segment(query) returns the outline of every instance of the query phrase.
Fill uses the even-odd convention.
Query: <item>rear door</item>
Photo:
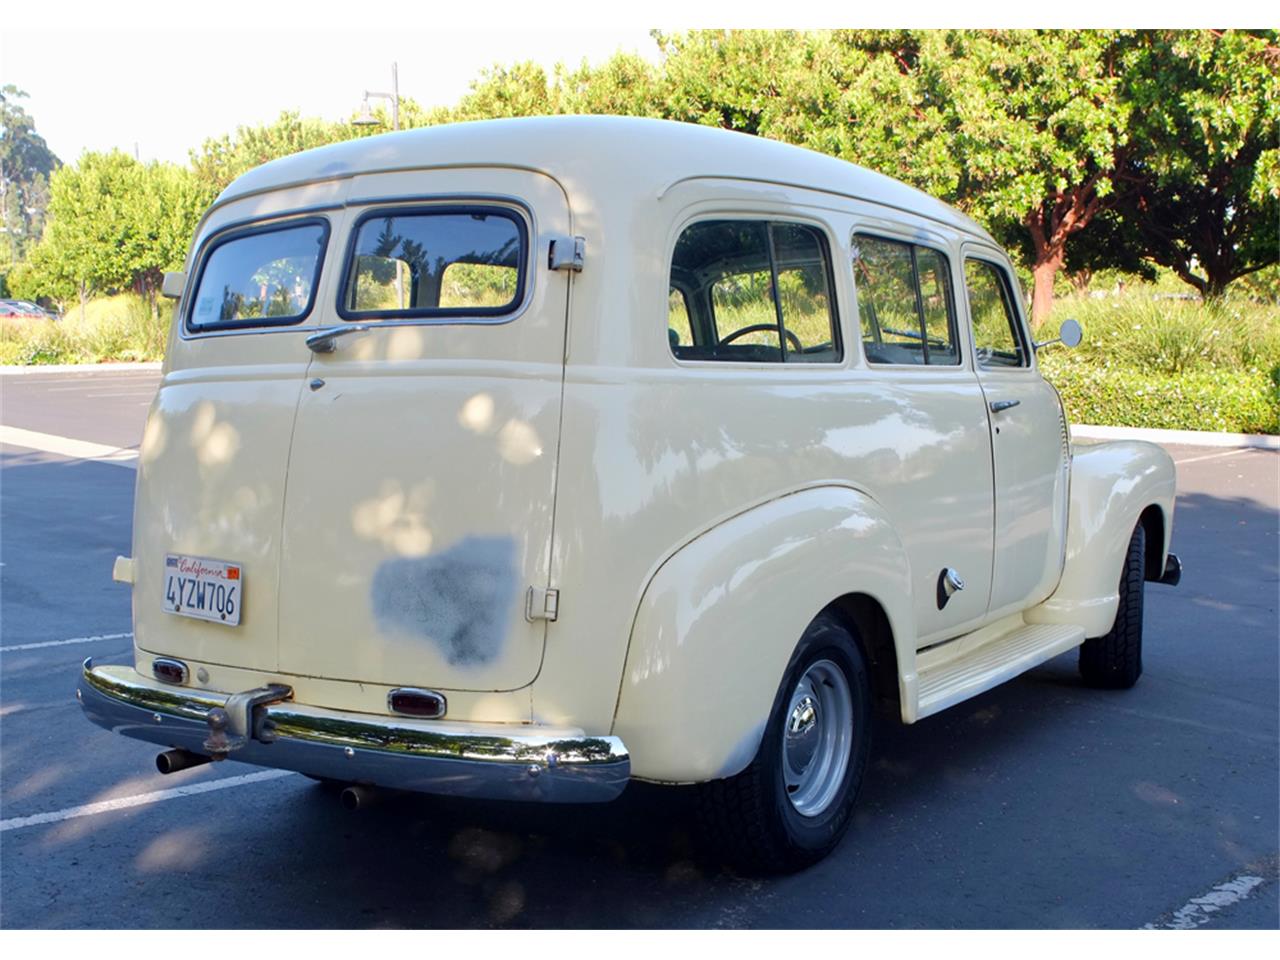
[[[526,617],[529,590],[548,588],[569,275],[547,268],[550,238],[571,233],[570,212],[563,190],[547,176],[510,170],[470,169],[356,178],[351,187],[338,285],[326,306],[340,332],[312,356],[293,431],[281,564],[279,666],[282,671],[339,679],[452,690],[509,690],[532,682],[541,662],[547,621]]]
[[[260,210],[290,204],[291,197],[283,194],[222,210],[202,234],[167,355],[164,377],[149,414],[139,458],[134,534],[135,584],[133,597],[136,644],[146,652],[271,672],[277,667],[278,573],[287,457],[296,406],[310,354],[304,340],[313,331],[336,208],[301,215],[265,216]]]

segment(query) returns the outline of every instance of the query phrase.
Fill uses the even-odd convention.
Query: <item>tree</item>
[[[189,169],[166,163],[151,163],[142,169],[137,194],[131,198],[130,211],[135,242],[130,251],[129,269],[131,285],[148,300],[154,318],[159,315],[157,298],[165,271],[181,269],[196,225],[206,205],[204,186]]]
[[[29,95],[10,84],[0,88],[0,213],[9,242],[4,251],[3,262],[17,262],[22,258],[28,246],[38,240],[41,233],[48,199],[48,180],[61,163],[36,131],[34,121],[18,102]]]
[[[139,239],[131,208],[140,196],[141,164],[118,150],[107,153],[86,152],[75,166],[64,166],[55,173],[51,181],[48,211],[49,220],[38,248],[40,255],[37,260],[59,282],[71,281],[78,295],[82,313],[90,296],[97,291],[124,286],[130,282]]]
[[[361,136],[362,129],[347,123],[300,117],[296,112],[285,111],[271,124],[255,127],[241,126],[232,134],[206,139],[200,148],[190,151],[191,168],[200,186],[207,205],[238,176],[266,162],[305,150]]]
[[[960,171],[956,202],[1012,247],[1025,237],[1031,252],[1033,326],[1042,323],[1052,307],[1054,282],[1067,263],[1069,243],[1112,203],[1114,173],[1128,141],[1129,106],[1120,95],[1118,32],[1077,30],[1029,31],[929,31],[921,37],[920,69],[931,101],[944,116],[950,152]]]
[[[1131,149],[1120,175],[1119,205],[1123,216],[1137,230],[1144,255],[1171,270],[1206,297],[1219,297],[1231,281],[1278,262],[1280,210],[1280,49],[1276,31],[1160,31],[1138,34],[1123,59],[1124,94],[1132,105]]]

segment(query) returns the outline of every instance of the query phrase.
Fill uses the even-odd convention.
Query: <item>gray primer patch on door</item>
[[[505,638],[518,586],[513,537],[467,537],[442,553],[421,557],[389,559],[375,573],[371,590],[372,608],[380,629],[411,634],[436,643],[453,666],[484,666],[498,657]]]

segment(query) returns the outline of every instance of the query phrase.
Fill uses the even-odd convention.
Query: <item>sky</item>
[[[492,0],[451,3],[429,0],[391,5],[372,0],[114,0],[110,3],[70,0],[8,0],[0,19],[0,85],[12,83],[30,95],[22,104],[49,145],[63,162],[74,162],[84,151],[117,148],[141,157],[183,163],[205,139],[274,120],[284,109],[332,120],[353,114],[365,90],[389,90],[392,62],[398,63],[400,93],[426,107],[454,104],[485,67],[531,59],[549,70],[556,64],[601,63],[619,49],[659,61],[650,26],[674,32],[694,27],[965,26],[1118,26],[1116,16],[1136,18],[1147,25],[1195,26],[1191,4],[1179,11],[1160,0],[1079,0],[1049,10],[1014,0],[984,0],[960,6],[952,0],[916,0],[910,5],[850,5],[847,0],[810,0],[803,4],[756,3],[745,0],[647,0],[643,3]],[[1264,0],[1218,0],[1213,9],[1225,26],[1266,23]]]
[[[397,62],[400,94],[427,106],[454,104],[485,67],[531,59],[550,69],[557,63],[602,62],[618,50],[637,52],[656,63],[658,47],[645,28],[551,29],[406,29],[392,30],[192,29],[185,26],[174,29],[139,29],[125,33],[41,28],[5,29],[0,34],[0,85],[12,83],[30,95],[22,104],[49,146],[64,162],[72,162],[85,150],[136,150],[142,160],[188,161],[188,151],[210,137],[274,119],[285,109],[332,120],[353,114],[365,90],[391,91],[391,63]]]

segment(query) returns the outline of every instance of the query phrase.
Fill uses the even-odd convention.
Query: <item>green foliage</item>
[[[1153,297],[1151,289],[1137,289],[1118,297],[1074,299],[1063,305],[1062,315],[1080,320],[1086,338],[1076,350],[1050,349],[1040,353],[1041,370],[1062,392],[1071,421],[1082,423],[1257,433],[1280,433],[1280,309],[1239,299],[1209,302]]]
[[[21,268],[9,276],[10,286],[22,297],[51,299],[62,306],[78,294],[82,305],[95,293],[134,288],[147,294],[153,302],[164,270],[181,268],[195,223],[206,201],[190,171],[170,164],[143,164],[119,151],[108,153],[85,153],[77,164],[60,168],[51,179],[48,223],[44,235]]]
[[[90,363],[116,361],[148,361],[162,359],[173,313],[172,301],[164,301],[154,314],[146,298],[131,293],[92,300],[85,307],[83,320],[78,310],[58,321],[0,320],[0,364]]]
[[[1143,31],[1125,50],[1121,59],[1125,98],[1133,104],[1130,147],[1125,151],[1120,208],[1125,218],[1136,228],[1143,255],[1171,269],[1206,296],[1220,296],[1232,280],[1276,263],[1280,240],[1280,51],[1278,31],[1160,31]]]
[[[302,151],[361,136],[363,129],[344,122],[331,122],[313,118],[302,118],[296,112],[284,111],[274,123],[259,127],[241,126],[234,133],[206,139],[200,148],[191,150],[191,168],[206,206],[237,177],[269,161]]]
[[[1258,370],[1200,370],[1177,375],[1143,372],[1123,367],[1107,368],[1061,361],[1061,354],[1043,362],[1046,376],[1061,391],[1070,422],[1104,425],[1271,434],[1280,433],[1280,392],[1271,378]]]
[[[1061,314],[1079,320],[1086,334],[1083,343],[1070,353],[1073,358],[1098,366],[1117,365],[1170,374],[1198,370],[1255,368],[1268,370],[1280,364],[1280,309],[1236,299],[1203,303],[1193,300],[1174,299],[1139,290],[1122,297],[1068,299],[1062,306]]]
[[[42,232],[48,197],[49,178],[61,163],[36,131],[34,121],[25,111],[19,101],[29,96],[11,83],[0,88],[0,213],[7,236],[7,243],[0,244],[0,272],[7,272],[7,265],[18,262]]]

